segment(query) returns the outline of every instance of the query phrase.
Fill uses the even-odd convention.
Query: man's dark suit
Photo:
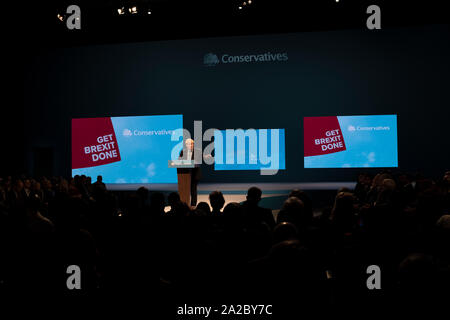
[[[197,202],[197,185],[202,176],[201,173],[200,164],[196,164],[194,168],[186,168],[178,169],[177,168],[178,172],[189,172],[191,175],[191,206],[195,206]],[[196,152],[202,155],[202,151],[200,149],[194,148],[193,152],[192,153],[192,159],[185,159],[183,156],[183,150],[181,150],[180,154],[179,159],[188,160],[194,160],[195,158],[195,154]]]

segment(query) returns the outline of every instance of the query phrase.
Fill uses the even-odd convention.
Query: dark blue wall
[[[183,113],[185,127],[191,130],[194,120],[203,120],[204,128],[286,128],[286,170],[273,177],[260,176],[258,172],[215,172],[210,168],[205,168],[205,181],[321,181],[353,179],[358,169],[303,169],[302,117],[328,115],[398,114],[400,170],[421,170],[432,175],[439,175],[449,167],[449,148],[448,136],[450,113],[449,79],[450,63],[450,31],[447,25],[372,31],[365,30],[303,33],[265,36],[202,39],[68,48],[42,51],[31,63],[25,86],[25,103],[27,107],[26,128],[28,170],[33,171],[32,148],[38,146],[54,148],[55,174],[70,175],[70,118],[78,117],[167,114]],[[289,60],[285,62],[234,64],[204,67],[203,56],[209,52],[220,54],[247,54],[287,52]]]

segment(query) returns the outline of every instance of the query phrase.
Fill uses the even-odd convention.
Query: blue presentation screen
[[[171,158],[171,150],[180,142],[171,140],[172,131],[183,128],[183,120],[182,115],[156,115],[154,116],[136,116],[72,119],[72,176],[79,175],[91,176],[94,181],[97,175],[102,175],[104,183],[115,184],[140,183],[150,184],[155,183],[177,183],[177,173],[175,168],[168,168],[168,162]]]
[[[397,115],[370,115],[368,116],[341,116],[319,117],[304,117],[304,168],[349,168],[372,167],[398,167],[397,126]]]
[[[227,129],[225,130],[215,130],[214,135],[214,143],[215,157],[214,170],[274,170],[285,169],[285,129],[249,129],[245,130],[239,129]]]

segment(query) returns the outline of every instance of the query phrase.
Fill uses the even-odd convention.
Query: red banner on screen
[[[304,117],[304,156],[314,156],[338,152],[346,150],[345,144],[341,129],[338,120],[337,116],[332,116],[328,117]]]
[[[116,162],[121,160],[116,137],[111,119],[109,118],[94,118],[72,119],[72,169],[98,166]]]

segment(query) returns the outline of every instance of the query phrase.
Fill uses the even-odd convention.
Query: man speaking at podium
[[[197,202],[197,186],[198,182],[201,178],[201,173],[200,164],[195,164],[195,168],[183,169],[181,170],[186,170],[190,173],[191,177],[191,186],[190,190],[191,194],[191,206],[195,206]],[[185,147],[180,153],[179,160],[195,160],[195,153],[202,155],[202,151],[198,148],[194,148],[194,139],[187,139],[185,142]],[[184,151],[186,151],[186,155],[184,155]]]

